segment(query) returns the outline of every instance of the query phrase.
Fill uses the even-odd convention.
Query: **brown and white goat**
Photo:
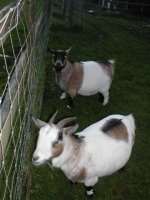
[[[72,126],[66,127],[67,123],[76,119],[77,118],[67,118],[60,121],[56,124],[54,124],[55,113],[52,118],[48,123],[42,121],[38,119],[33,118],[33,120],[40,129],[36,148],[34,152],[32,160],[33,164],[37,166],[46,163],[51,162],[52,166],[59,168],[63,171],[67,178],[73,182],[79,182],[84,184],[86,188],[86,192],[89,196],[93,194],[93,186],[97,183],[99,178],[110,175],[124,167],[128,160],[129,160],[134,142],[135,132],[135,125],[133,116],[131,115],[123,116],[125,115],[111,115],[89,126],[82,131],[75,133],[78,127],[78,123]]]
[[[62,94],[60,98],[62,99],[66,97],[66,94],[68,94],[70,98],[70,100],[74,98],[77,94],[85,96],[88,96],[100,93],[102,94],[104,98],[103,105],[107,104],[109,100],[109,91],[111,84],[113,76],[113,65],[114,61],[113,60],[109,60],[105,62],[88,61],[82,62],[71,62],[68,57],[68,56],[70,52],[71,48],[70,48],[66,50],[57,50],[51,49],[50,51],[52,55],[52,63],[53,63],[56,74],[56,82],[59,86],[64,92]],[[70,104],[72,104],[72,101],[70,101]]]

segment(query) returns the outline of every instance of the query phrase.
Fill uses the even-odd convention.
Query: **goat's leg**
[[[104,97],[103,106],[105,106],[109,101],[109,89],[108,91],[102,92],[102,93]]]
[[[94,190],[92,186],[85,186],[85,191],[86,189],[85,193],[86,191],[86,198],[84,199],[88,200],[92,199],[92,198],[94,194]]]
[[[98,93],[98,102],[103,103],[104,99],[104,95],[103,97],[102,93]]]
[[[98,182],[98,177],[92,177],[92,178],[85,180],[84,187],[85,185],[86,193],[86,199],[91,199],[93,197],[94,193],[94,188],[93,190],[94,185]]]
[[[67,106],[69,109],[74,107],[74,104],[73,99],[69,94],[67,97],[68,102]]]

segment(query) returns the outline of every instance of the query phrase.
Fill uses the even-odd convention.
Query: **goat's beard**
[[[35,166],[39,166],[43,165],[48,164],[49,160],[50,159],[46,159],[40,162],[33,162],[31,163]]]

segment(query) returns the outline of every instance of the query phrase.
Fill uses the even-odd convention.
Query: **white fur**
[[[83,179],[78,182],[83,182],[85,186],[94,186],[97,182],[100,177],[106,176],[110,175],[118,170],[124,166],[127,162],[129,160],[134,142],[135,132],[135,124],[134,119],[132,115],[125,116],[121,115],[111,115],[89,126],[82,131],[77,133],[80,136],[84,136],[83,141],[79,145],[81,146],[77,148],[79,148],[80,154],[76,155],[73,148],[72,141],[70,136],[65,134],[63,136],[63,140],[61,141],[64,146],[62,153],[57,157],[52,159],[52,163],[54,167],[60,168],[64,173],[70,180],[80,172],[80,170],[84,168],[86,171],[86,175]],[[38,156],[38,160],[34,164],[38,165],[43,164],[46,160],[51,159],[52,155],[52,144],[56,141],[58,137],[59,129],[55,125],[49,126],[51,125],[46,125],[40,129],[40,131],[36,149],[33,156]],[[111,137],[102,131],[102,127],[108,119],[121,119],[123,124],[126,126],[128,133],[128,141],[124,140],[118,140]]]
[[[88,196],[90,196],[94,194],[94,192],[92,188],[91,190],[90,190],[86,192]]]
[[[85,62],[82,62],[83,66],[83,81],[80,90],[77,92],[81,95],[86,96],[93,95],[99,93],[100,93],[104,96],[104,100],[103,105],[105,105],[108,103],[109,99],[109,90],[111,85],[112,79],[104,70],[102,66],[98,63],[94,61],[89,61]],[[111,64],[115,63],[113,62],[115,61],[110,61]]]
[[[40,165],[46,162],[52,155],[52,149],[53,141],[54,143],[57,139],[59,129],[55,126],[53,124],[51,125],[48,124],[46,125],[41,128],[40,128],[37,144],[36,149],[33,154],[33,158],[36,157],[34,158],[38,157],[38,158],[34,164],[36,165]]]
[[[60,99],[65,99],[66,98],[66,94],[67,93],[63,92],[60,97]]]
[[[111,83],[111,77],[108,76],[107,73],[106,74],[101,66],[100,68],[100,64],[96,62],[92,61],[88,61],[86,62],[82,62],[83,66],[83,73],[84,75],[82,84],[80,90],[77,92],[81,95],[87,96],[95,94],[99,92],[101,92],[103,94],[109,91],[109,90]]]
[[[78,91],[77,90],[77,94],[84,96],[88,96],[98,94],[96,93],[100,93],[104,96],[104,100],[103,105],[105,105],[108,103],[109,99],[109,91],[111,84],[112,80],[112,76],[105,71],[104,66],[103,67],[100,63],[93,61],[83,61],[85,62],[81,62],[83,69],[83,78],[81,81],[81,85]],[[60,76],[59,79],[58,84],[60,85],[61,89],[65,90],[65,92],[69,92],[67,91],[68,85],[66,84],[68,84],[67,80]],[[109,60],[108,62],[113,65],[114,64],[114,60]],[[63,99],[63,95],[59,98]],[[71,67],[70,70],[68,73],[71,72]],[[66,67],[68,66],[67,64]],[[113,73],[113,68],[112,71]]]

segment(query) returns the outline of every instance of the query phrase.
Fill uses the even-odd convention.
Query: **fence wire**
[[[43,56],[46,49],[49,28],[47,23],[49,19],[50,5],[49,1],[40,1],[35,5],[36,1],[31,1],[19,0],[15,4],[11,4],[3,8],[0,12],[0,200],[16,200],[23,199],[23,188],[26,183],[26,169],[27,153],[28,149],[27,145],[29,141],[31,130],[31,114],[38,113],[40,110],[40,106],[42,101],[42,97],[44,78],[44,58]]]

